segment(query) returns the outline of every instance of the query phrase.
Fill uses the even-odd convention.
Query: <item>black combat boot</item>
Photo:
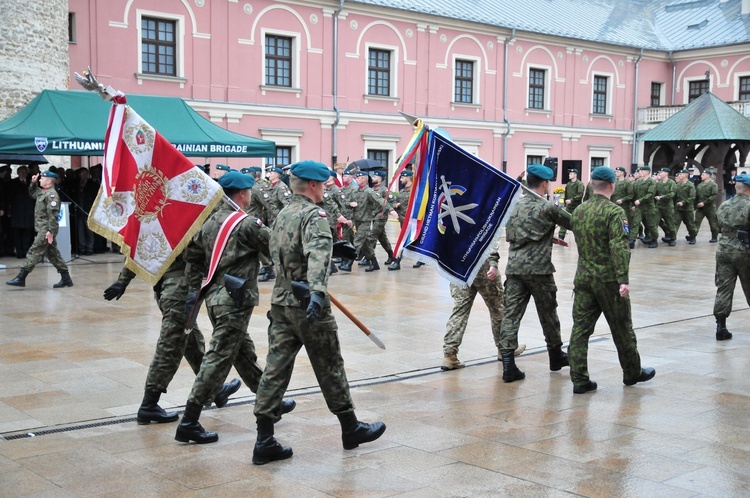
[[[726,327],[726,317],[716,316],[716,321],[717,325],[716,332],[716,340],[721,341],[730,339],[734,336],[730,333]]]
[[[343,260],[343,261],[339,267],[340,271],[351,272],[352,268],[353,260]]]
[[[508,383],[525,378],[525,373],[517,368],[513,351],[503,351],[501,355],[503,366],[503,378],[504,382]]]
[[[268,267],[263,275],[258,278],[259,283],[260,282],[264,282],[275,279],[276,277],[273,267]]]
[[[388,258],[384,263],[384,265],[389,265],[393,263],[394,263],[395,260],[392,249],[387,251]]]
[[[358,266],[367,266],[371,264],[369,259],[367,257],[363,257],[358,263]]]
[[[388,268],[389,271],[400,270],[401,268],[400,261],[401,263],[401,257],[397,257],[399,258],[394,258],[394,260],[390,266]]]
[[[18,275],[5,283],[8,285],[20,287],[25,287],[25,280],[30,272],[24,268],[21,268]]]
[[[146,390],[144,394],[143,400],[137,414],[137,423],[140,425],[147,425],[152,422],[159,423],[165,423],[177,421],[179,417],[178,412],[167,412],[158,405],[158,402],[160,398],[161,392]]]
[[[330,265],[329,274],[331,275],[337,273],[338,271],[338,269],[332,260],[330,263]]]
[[[366,272],[370,272],[378,270],[380,270],[380,267],[376,258],[373,255],[373,257],[369,259],[370,265],[365,270]]]
[[[57,283],[53,285],[53,288],[58,288],[71,287],[74,285],[72,280],[68,271],[64,271],[62,272],[61,273],[61,280]]]
[[[202,406],[196,403],[188,402],[182,419],[177,429],[175,436],[175,440],[186,443],[194,441],[198,444],[212,443],[218,441],[218,434],[214,432],[207,432],[198,421],[202,410]]]
[[[373,441],[379,438],[385,431],[386,427],[384,423],[380,422],[375,422],[371,424],[360,422],[353,411],[349,413],[337,415],[341,424],[342,432],[342,440],[344,449],[348,450],[356,448],[359,444]]]
[[[233,379],[231,382],[225,383],[221,390],[214,399],[214,402],[218,408],[225,407],[227,403],[230,396],[238,391],[242,384],[239,379]]]
[[[549,366],[551,371],[559,371],[562,367],[569,366],[569,362],[567,353],[563,352],[561,346],[556,346],[558,347],[548,349],[549,361]]]
[[[425,263],[421,261],[417,261],[413,266],[413,268],[420,268],[420,267],[425,265]]]
[[[282,446],[274,437],[274,421],[270,418],[259,416],[257,419],[257,438],[253,453],[252,462],[257,465],[262,465],[273,461],[287,459],[293,455],[292,447]]]

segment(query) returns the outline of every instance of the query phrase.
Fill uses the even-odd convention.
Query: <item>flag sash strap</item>
[[[109,121],[105,139],[105,149],[103,173],[103,184],[105,191],[105,197],[111,197],[117,181],[118,172],[114,166],[118,164],[121,151],[120,141],[122,134],[122,127],[125,120],[125,113],[127,106],[124,102],[120,104],[118,101],[110,110]]]
[[[209,285],[213,278],[214,274],[230,236],[231,233],[238,224],[249,215],[241,211],[237,211],[228,216],[223,223],[217,235],[211,257],[208,275],[200,290],[202,291]]]

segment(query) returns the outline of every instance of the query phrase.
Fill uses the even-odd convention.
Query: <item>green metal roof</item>
[[[656,142],[699,141],[714,140],[737,141],[741,140],[750,141],[750,119],[745,117],[723,101],[710,92],[701,96],[660,124],[640,137],[639,141]]]

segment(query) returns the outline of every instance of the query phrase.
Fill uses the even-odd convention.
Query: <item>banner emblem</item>
[[[47,149],[48,141],[46,137],[35,137],[35,145],[37,149],[39,152],[43,152]]]

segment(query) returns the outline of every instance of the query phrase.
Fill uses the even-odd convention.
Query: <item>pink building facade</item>
[[[277,164],[312,158],[330,164],[373,156],[391,169],[413,132],[398,111],[423,117],[429,126],[445,128],[457,144],[516,177],[529,163],[555,157],[562,161],[580,161],[584,181],[588,179],[590,165],[627,166],[645,163],[636,137],[673,114],[694,95],[707,89],[742,112],[750,112],[750,43],[672,52],[593,42],[406,12],[364,4],[335,1],[139,0],[69,0],[71,19],[70,70],[80,72],[89,65],[100,81],[126,93],[178,96],[215,123],[237,132],[277,142]],[[265,159],[227,159],[226,163],[236,168],[266,163]]]

